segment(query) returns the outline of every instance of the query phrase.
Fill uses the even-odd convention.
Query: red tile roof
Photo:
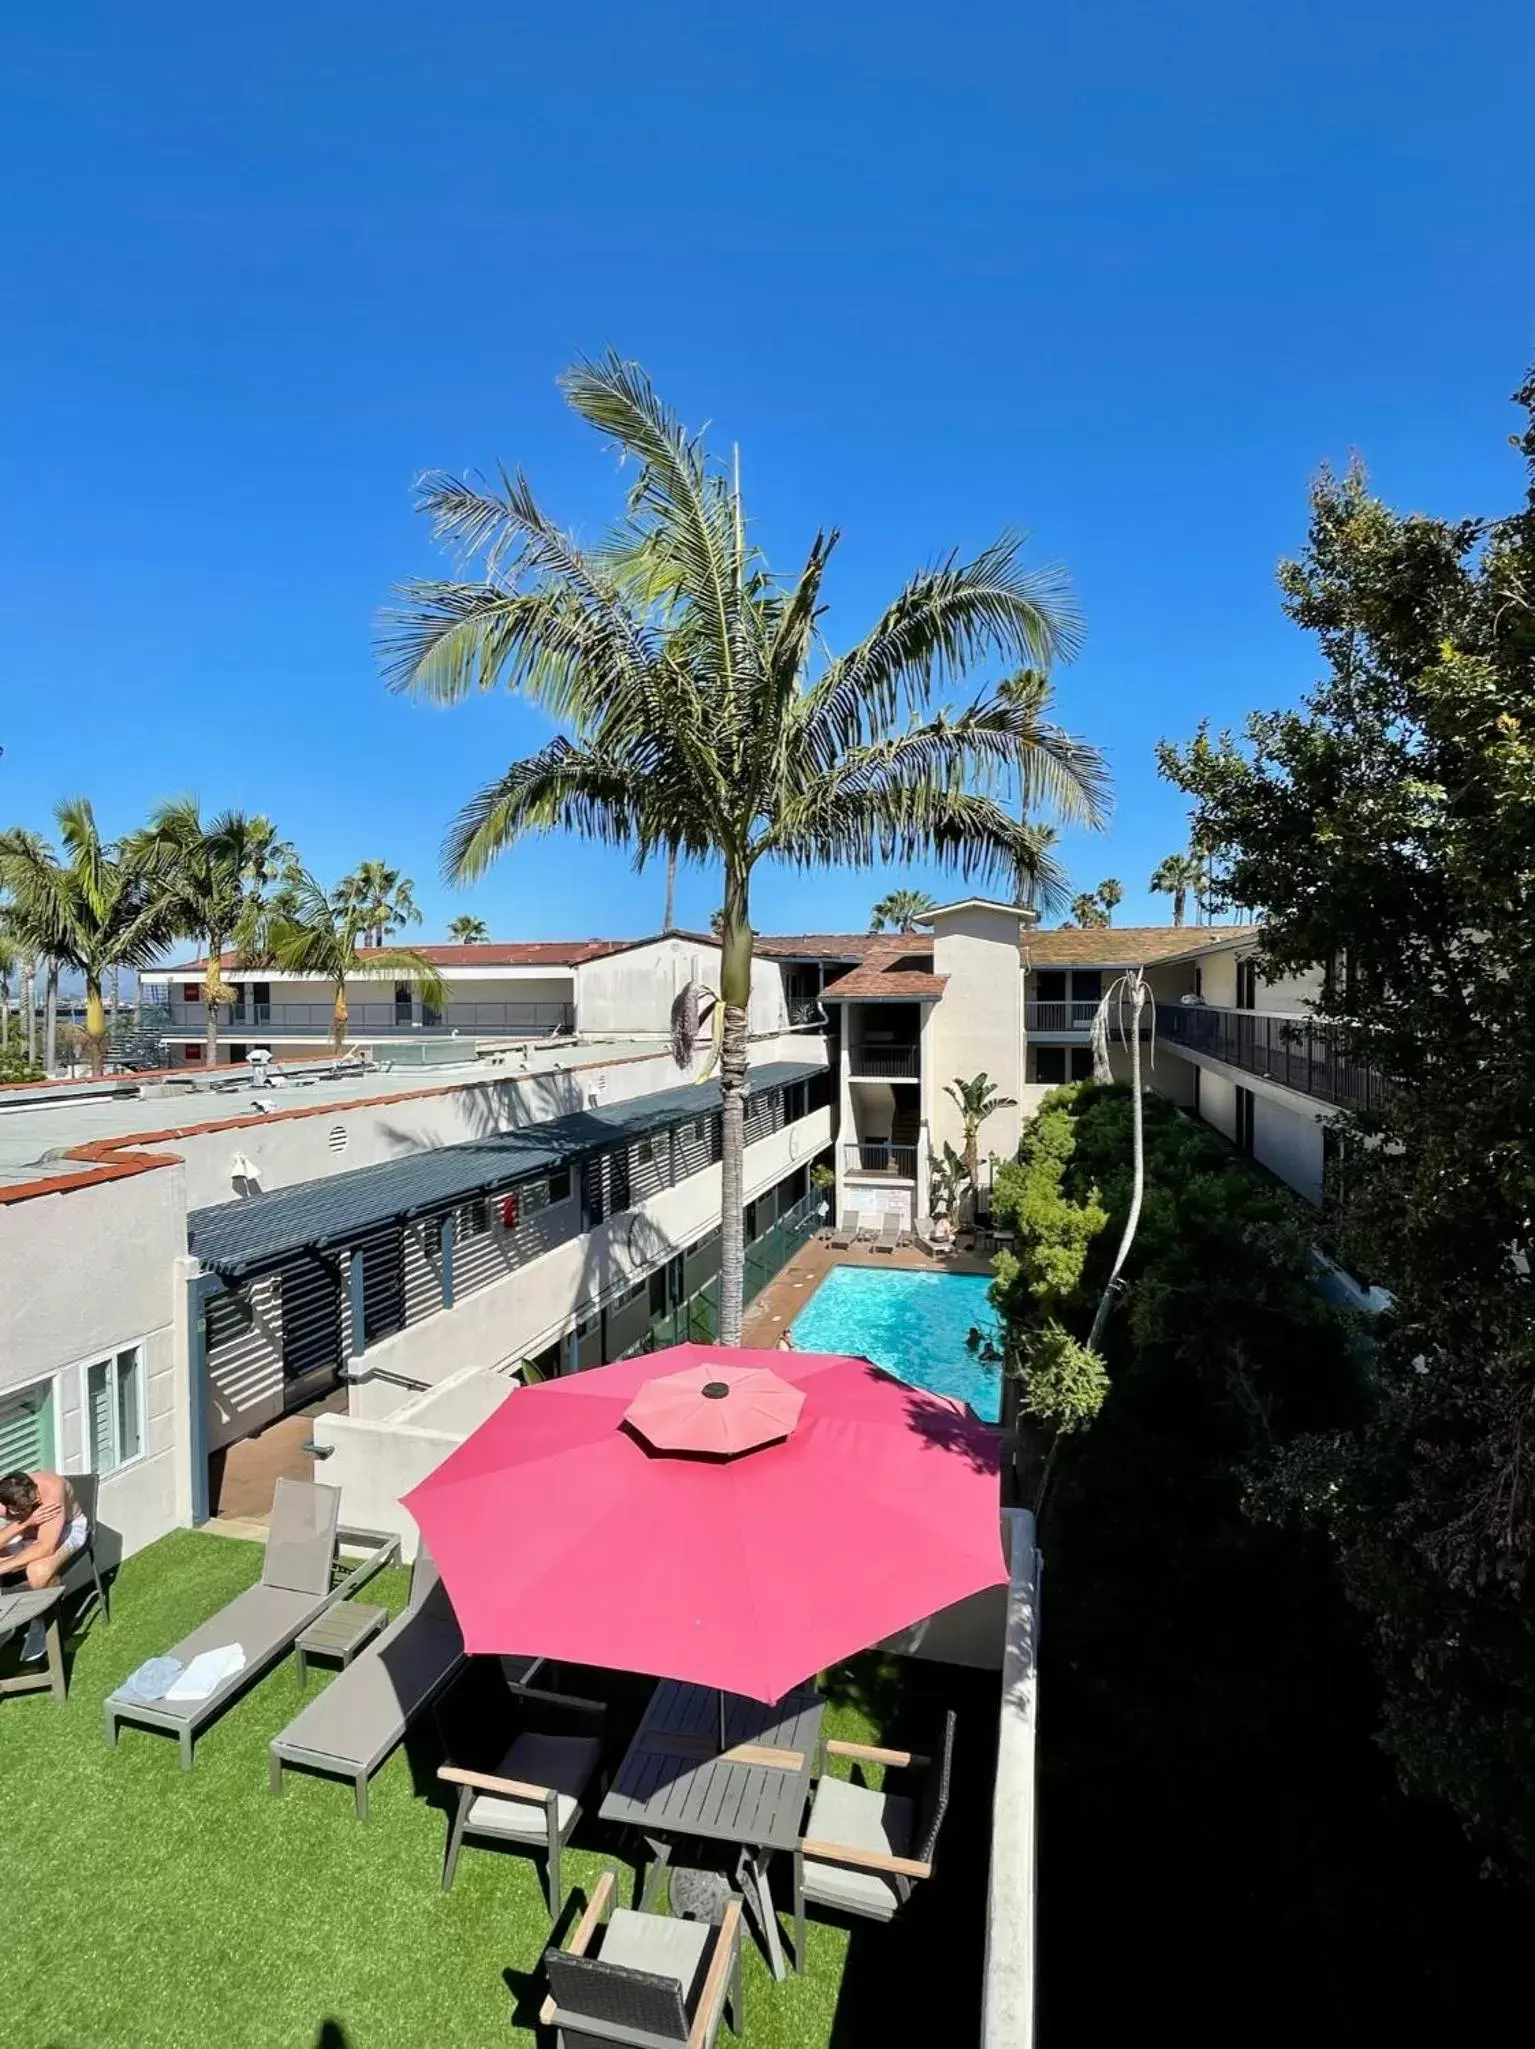
[[[822,1000],[871,999],[933,1000],[941,996],[947,984],[947,976],[909,971],[884,971],[864,966],[853,969],[823,989]]]
[[[823,934],[755,935],[753,951],[765,958],[794,959],[823,959],[863,961],[871,949],[889,940],[890,934]],[[929,934],[901,935],[908,951],[931,951],[932,940]]]
[[[528,942],[438,943],[412,945],[407,935],[400,935],[399,946],[420,953],[431,964],[443,968],[523,966],[573,967],[611,955],[659,943],[664,937],[717,947],[720,942],[714,935],[674,929],[669,933],[628,939],[595,939]],[[199,960],[145,972],[145,979],[190,977],[201,972],[206,962]],[[221,955],[221,969],[232,972],[242,968],[240,957],[231,951]],[[359,966],[366,967],[373,948],[358,949]],[[246,965],[243,972],[259,972]]]

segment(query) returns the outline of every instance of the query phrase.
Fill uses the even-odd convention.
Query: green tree
[[[489,937],[488,928],[484,920],[468,915],[460,915],[449,922],[448,930],[452,939],[461,944],[474,945],[486,943]]]
[[[901,933],[911,933],[917,929],[918,921],[937,906],[934,898],[924,891],[908,888],[898,888],[887,892],[872,908],[869,930],[872,934],[882,931],[887,927]]]
[[[8,1049],[10,1040],[12,987],[12,979],[20,967],[21,952],[14,940],[4,929],[0,927],[0,1052]]]
[[[359,929],[362,943],[371,948],[383,948],[389,936],[410,923],[419,923],[422,917],[414,898],[412,880],[380,860],[366,860],[341,880],[333,893],[336,909],[350,917],[355,911],[361,919]]]
[[[204,822],[196,798],[186,797],[160,804],[146,829],[125,841],[125,857],[147,877],[150,891],[160,897],[176,934],[199,942],[203,955],[201,989],[205,1012],[206,1065],[217,1065],[221,1009],[236,994],[224,979],[224,953],[273,871],[273,846],[281,845],[269,818],[230,810]]]
[[[1395,512],[1372,494],[1362,468],[1318,479],[1304,552],[1280,572],[1286,613],[1318,641],[1323,674],[1300,708],[1251,718],[1242,744],[1201,731],[1189,745],[1162,749],[1162,770],[1195,800],[1199,843],[1214,848],[1220,901],[1263,906],[1264,971],[1329,970],[1325,1008],[1343,1060],[1382,1077],[1379,1099],[1339,1120],[1331,1221],[1350,1266],[1391,1291],[1395,1304],[1378,1337],[1376,1405],[1363,1428],[1330,1444],[1326,1485],[1311,1477],[1293,1505],[1321,1516],[1336,1546],[1346,1589],[1369,1617],[1385,1686],[1385,1738],[1410,1786],[1449,1801],[1471,1829],[1527,1862],[1535,1850],[1535,1431],[1535,1337],[1530,1275],[1535,1266],[1535,862],[1535,378],[1521,391],[1529,494],[1508,518],[1449,520]]]
[[[1116,878],[1107,878],[1098,885],[1097,896],[1104,913],[1103,921],[1106,926],[1111,923],[1113,912],[1123,900],[1124,892],[1122,884]]]
[[[269,966],[286,973],[316,978],[329,984],[333,993],[332,1044],[338,1054],[346,1043],[349,1021],[348,982],[384,978],[413,985],[426,1002],[441,1005],[445,993],[439,971],[418,950],[370,947],[365,961],[359,954],[359,945],[371,938],[370,922],[377,916],[375,904],[357,891],[349,897],[342,886],[328,892],[309,874],[298,870],[271,900],[252,900],[237,935],[237,951],[242,966]]]
[[[152,964],[176,930],[169,901],[134,864],[124,859],[119,844],[102,840],[89,800],[74,797],[56,806],[60,852],[36,835],[16,828],[0,835],[0,883],[11,901],[9,920],[22,943],[47,959],[53,988],[61,965],[83,976],[86,1002],[85,1044],[93,1074],[104,1070],[107,1034],[104,989],[113,967],[143,968]]]
[[[985,1072],[968,1079],[957,1078],[945,1086],[944,1092],[960,1111],[963,1135],[961,1153],[965,1175],[973,1192],[979,1187],[979,1132],[985,1121],[999,1110],[1016,1107],[1016,1100],[1003,1096]]]
[[[1149,888],[1153,893],[1170,895],[1173,901],[1173,924],[1179,928],[1184,924],[1188,900],[1192,896],[1196,910],[1196,923],[1202,906],[1205,877],[1205,864],[1196,854],[1172,854],[1160,862],[1149,879]]]
[[[484,558],[485,581],[414,584],[389,625],[384,656],[392,683],[441,702],[502,683],[540,703],[569,729],[484,788],[462,812],[445,849],[448,872],[467,879],[527,834],[566,829],[633,850],[639,864],[670,851],[724,868],[720,1068],[723,1120],[721,1341],[739,1343],[743,1277],[743,1119],[753,938],[749,913],[752,878],[764,860],[806,869],[931,860],[969,876],[1013,875],[1031,848],[991,791],[1032,738],[1027,712],[994,691],[951,711],[934,698],[990,657],[1045,666],[1076,638],[1060,578],[1025,572],[1009,535],[967,563],[951,557],[911,578],[864,639],[840,655],[825,655],[822,585],[837,535],[817,534],[801,572],[787,584],[774,578],[751,541],[737,466],[725,467],[662,405],[642,371],[611,356],[570,371],[563,384],[573,408],[634,466],[625,515],[609,544],[587,551],[547,520],[521,476],[488,491],[443,475],[427,479],[420,499],[443,543]]]
[[[1084,929],[1104,928],[1110,924],[1109,915],[1096,892],[1081,892],[1073,899],[1070,906],[1070,917],[1067,922]]]

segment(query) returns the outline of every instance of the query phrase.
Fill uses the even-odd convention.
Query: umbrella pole
[[[718,1693],[719,1711],[719,1747],[722,1754],[727,1749],[726,1718],[726,1694],[722,1687]]]

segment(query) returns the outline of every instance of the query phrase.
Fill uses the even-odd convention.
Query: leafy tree
[[[1194,799],[1201,842],[1215,848],[1220,899],[1265,907],[1261,965],[1271,973],[1327,967],[1326,1010],[1345,1058],[1376,1070],[1388,1085],[1378,1105],[1340,1118],[1332,1219],[1347,1262],[1395,1296],[1377,1348],[1378,1403],[1357,1433],[1308,1448],[1293,1507],[1320,1515],[1335,1544],[1345,1587],[1369,1619],[1385,1685],[1385,1738],[1409,1786],[1449,1801],[1471,1829],[1526,1862],[1535,1852],[1535,1335],[1535,1216],[1530,1169],[1535,1139],[1535,378],[1519,393],[1530,490],[1507,518],[1450,520],[1397,513],[1372,494],[1362,468],[1316,482],[1305,550],[1280,573],[1286,612],[1318,641],[1324,673],[1299,709],[1251,717],[1243,744],[1202,731],[1189,745],[1162,749],[1162,770]],[[1325,1453],[1332,1477],[1318,1488],[1314,1470]]]
[[[311,977],[329,983],[333,992],[332,1045],[338,1054],[345,1046],[349,1023],[348,982],[382,978],[414,985],[427,1003],[442,1004],[443,984],[437,969],[420,953],[411,949],[371,948],[364,962],[357,949],[371,934],[377,907],[361,892],[349,892],[342,886],[328,892],[311,875],[299,870],[270,901],[252,900],[237,935],[237,949],[242,966],[269,966],[286,973]]]
[[[114,967],[142,968],[151,965],[175,931],[169,902],[133,864],[123,859],[120,845],[102,840],[88,799],[74,797],[55,807],[61,852],[34,834],[15,828],[0,835],[0,883],[10,898],[9,921],[23,945],[46,957],[53,991],[60,965],[83,976],[86,1001],[85,1045],[93,1073],[104,1070],[107,1032],[104,987]]]
[[[151,893],[158,896],[177,935],[198,941],[203,951],[202,998],[205,1008],[206,1064],[217,1064],[221,1009],[236,994],[223,977],[223,953],[272,873],[274,847],[281,847],[284,868],[290,859],[268,818],[230,810],[204,822],[195,797],[164,802],[154,813],[148,827],[125,842],[125,856],[146,876]]]
[[[412,880],[380,860],[365,860],[338,884],[333,893],[337,910],[348,915],[359,913],[362,943],[373,948],[383,948],[389,935],[412,923],[419,923],[422,917],[414,898]]]
[[[739,1343],[743,1280],[743,1122],[752,950],[750,891],[763,860],[805,868],[932,860],[968,876],[1011,875],[1032,858],[1023,834],[988,790],[1037,739],[1027,710],[996,691],[950,711],[934,698],[992,657],[1045,666],[1076,638],[1060,579],[1026,572],[1008,535],[967,563],[952,556],[910,578],[864,639],[840,655],[825,654],[822,585],[837,535],[819,533],[793,582],[777,581],[751,542],[737,467],[721,466],[660,402],[642,371],[613,357],[577,366],[563,381],[570,403],[635,466],[624,519],[608,545],[585,550],[547,520],[520,476],[489,491],[443,475],[427,479],[420,498],[443,542],[484,559],[485,581],[413,584],[386,635],[386,669],[395,685],[444,702],[502,683],[540,703],[569,729],[484,788],[462,812],[445,849],[449,873],[467,879],[527,834],[566,829],[633,850],[638,864],[669,851],[724,867],[720,1066],[723,1123],[721,1341]]]
[[[489,937],[488,928],[484,920],[470,915],[460,915],[451,920],[448,927],[449,934],[458,944],[475,945],[486,943]]]
[[[1192,896],[1196,909],[1196,923],[1201,910],[1205,875],[1205,864],[1196,854],[1172,854],[1160,862],[1149,879],[1149,888],[1153,893],[1170,895],[1173,900],[1173,924],[1179,928],[1184,924],[1188,899]]]
[[[888,892],[873,906],[869,928],[870,933],[877,933],[888,927],[901,933],[909,933],[917,930],[918,920],[937,907],[935,901],[927,892],[909,888],[898,888]]]
[[[983,1072],[967,1080],[958,1078],[945,1086],[944,1092],[960,1111],[963,1131],[962,1154],[965,1175],[973,1192],[979,1186],[979,1163],[978,1138],[981,1125],[999,1110],[1016,1107],[1016,1100],[1002,1095],[987,1074]]]

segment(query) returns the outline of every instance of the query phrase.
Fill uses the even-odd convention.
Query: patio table
[[[642,1912],[653,1903],[676,1841],[701,1838],[740,1846],[743,1890],[757,1917],[775,1980],[787,1975],[781,1937],[767,1879],[767,1866],[774,1851],[795,1851],[801,1838],[824,1706],[812,1688],[799,1688],[773,1707],[733,1694],[724,1695],[725,1749],[720,1748],[721,1695],[713,1689],[669,1680],[659,1683],[600,1809],[602,1819],[637,1829],[651,1852],[641,1898]]]
[[[0,1645],[36,1619],[45,1618],[47,1660],[39,1671],[21,1670],[14,1676],[0,1680],[0,1696],[50,1690],[57,1702],[64,1702],[67,1692],[60,1623],[64,1586],[58,1584],[37,1591],[24,1587],[0,1590]]]

